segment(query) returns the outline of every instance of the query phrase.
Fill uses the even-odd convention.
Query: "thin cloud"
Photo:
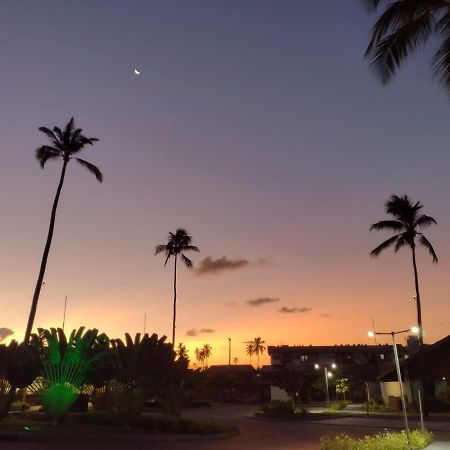
[[[235,305],[239,302],[237,301],[226,301],[228,302],[224,302],[224,305],[230,306]]]
[[[292,307],[292,308],[284,306],[285,307],[280,308],[279,311],[279,312],[284,313],[306,313],[312,311],[312,309],[307,307],[300,307],[302,308],[296,307]]]
[[[186,336],[193,337],[197,336],[200,334],[210,334],[215,333],[216,330],[209,328],[202,328],[198,330],[197,328],[192,328],[194,329],[191,329],[186,332]]]
[[[324,313],[319,316],[327,318],[332,316],[333,315],[326,313]]]
[[[279,300],[279,298],[266,297],[262,297],[260,298],[252,299],[247,301],[247,304],[251,306],[255,307],[270,303],[278,302]]]
[[[246,267],[250,265],[250,263],[247,259],[241,258],[228,259],[228,257],[224,256],[220,258],[215,259],[209,256],[200,261],[199,265],[195,270],[196,275],[199,276],[210,274],[218,274],[227,271],[232,271],[240,269]]]

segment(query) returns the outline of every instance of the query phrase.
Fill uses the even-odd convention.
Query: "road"
[[[385,421],[379,421],[371,422],[366,419],[361,423],[359,418],[335,419],[331,421],[309,422],[269,420],[257,420],[249,418],[255,407],[243,407],[229,406],[194,410],[187,411],[187,415],[198,418],[205,418],[236,423],[241,433],[237,436],[219,439],[215,438],[195,438],[179,436],[169,438],[165,437],[149,436],[123,437],[117,436],[99,437],[94,441],[81,438],[62,438],[58,441],[26,442],[4,442],[0,444],[2,450],[78,450],[82,447],[88,450],[124,450],[128,449],[143,450],[319,450],[321,436],[345,433],[358,437],[382,431],[390,424]],[[450,449],[450,431],[437,431],[438,450]],[[399,424],[399,420],[393,420],[392,429],[396,429]]]

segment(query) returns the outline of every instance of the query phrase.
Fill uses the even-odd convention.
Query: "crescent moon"
[[[135,76],[136,75],[140,75],[141,72],[137,69],[134,69]]]

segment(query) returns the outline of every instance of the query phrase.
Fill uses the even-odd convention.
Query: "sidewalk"
[[[376,417],[371,418],[369,417],[342,417],[338,418],[324,419],[320,421],[323,424],[343,426],[349,426],[373,428],[381,430],[388,429],[393,429],[395,430],[404,428],[403,420],[401,420],[397,417],[382,417],[384,418]],[[425,427],[430,431],[435,431],[450,432],[450,422],[433,419],[429,421],[425,421]],[[420,423],[417,419],[409,418],[409,425],[411,429],[418,428],[420,427]],[[310,421],[316,423],[316,421]]]
[[[426,448],[426,450],[449,450],[450,448],[450,442],[436,441],[435,441]]]

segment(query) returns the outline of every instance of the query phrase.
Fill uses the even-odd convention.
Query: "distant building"
[[[314,346],[310,345],[290,346],[285,345],[279,346],[268,346],[268,353],[271,359],[271,366],[278,367],[286,366],[302,370],[312,370],[317,363],[320,366],[331,366],[331,364],[335,364],[342,369],[346,366],[373,364],[382,366],[393,362],[393,353],[391,345],[367,345],[356,344],[350,345]],[[407,347],[398,344],[398,352],[401,359],[406,359],[409,355]]]

